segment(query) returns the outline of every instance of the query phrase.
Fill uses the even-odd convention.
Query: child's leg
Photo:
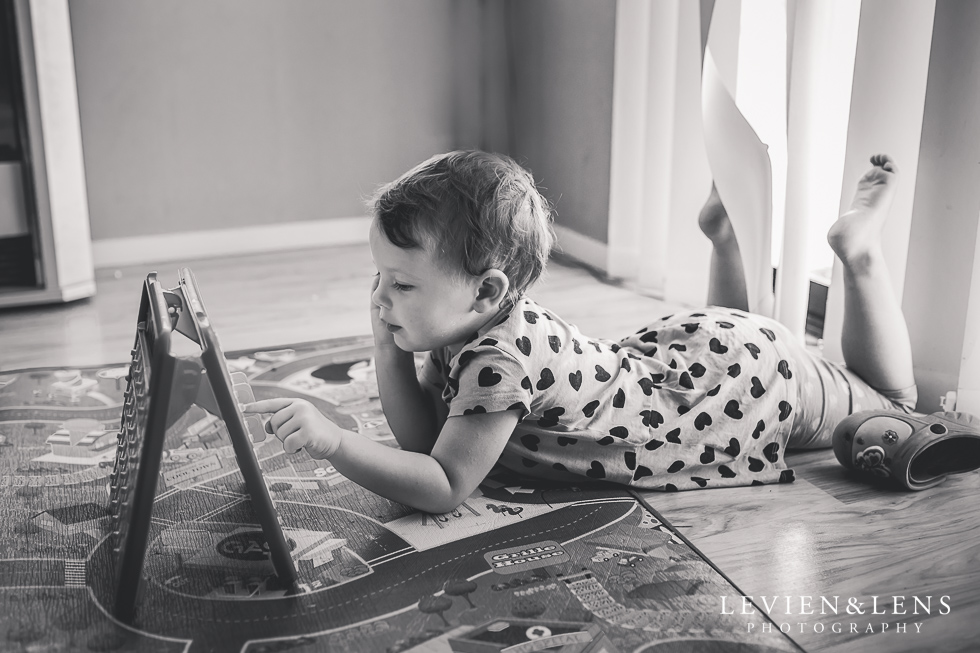
[[[699,225],[703,233],[711,240],[713,247],[710,263],[708,296],[707,304],[749,311],[744,268],[740,252],[731,223],[713,183],[711,193],[699,216]]]
[[[897,169],[893,161],[885,155],[875,155],[871,160],[873,167],[861,178],[850,209],[843,214],[828,232],[828,241],[843,264],[844,296],[844,317],[842,331],[842,351],[848,368],[877,390],[899,390],[915,385],[909,336],[900,304],[894,293],[881,249],[881,231],[895,191]]]

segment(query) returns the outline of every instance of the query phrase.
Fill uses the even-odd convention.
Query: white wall
[[[330,0],[74,0],[70,5],[93,240],[112,239],[365,215],[362,199],[380,182],[387,181],[426,156],[453,148],[456,120],[453,80],[467,75],[454,67],[456,44],[471,41],[478,24],[454,14],[453,0],[414,0],[410,2]]]
[[[601,243],[607,241],[609,189],[610,145],[612,123],[613,62],[616,0],[515,0],[508,5],[508,27],[510,35],[510,154],[530,168],[557,210],[557,224]]]

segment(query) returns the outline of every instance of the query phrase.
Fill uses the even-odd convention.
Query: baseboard
[[[603,272],[607,271],[608,267],[607,252],[608,248],[607,244],[563,226],[555,224],[554,229],[557,239],[557,250],[562,254],[577,260]]]
[[[371,217],[360,216],[220,229],[133,237],[101,239],[92,242],[94,266],[98,268],[118,267],[136,264],[155,263],[177,260],[269,252],[315,247],[362,243],[367,243]]]

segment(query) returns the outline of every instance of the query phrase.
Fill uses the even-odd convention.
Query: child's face
[[[473,310],[480,281],[475,278],[461,278],[467,275],[451,275],[427,248],[402,249],[392,244],[374,222],[370,234],[370,248],[381,279],[371,299],[380,309],[380,319],[385,323],[397,346],[405,351],[428,351],[442,347],[449,347],[455,350],[487,319],[487,315]]]

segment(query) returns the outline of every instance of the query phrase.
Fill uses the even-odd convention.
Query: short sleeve
[[[447,384],[448,372],[448,353],[444,348],[431,351],[426,355],[422,365],[418,373],[418,378],[421,383],[431,387],[435,390],[435,396],[440,396]]]
[[[471,349],[466,349],[459,354],[449,371],[447,383],[449,410],[449,416],[517,410],[522,421],[530,412],[532,397],[532,386],[526,370],[516,358],[492,345],[481,345]]]

